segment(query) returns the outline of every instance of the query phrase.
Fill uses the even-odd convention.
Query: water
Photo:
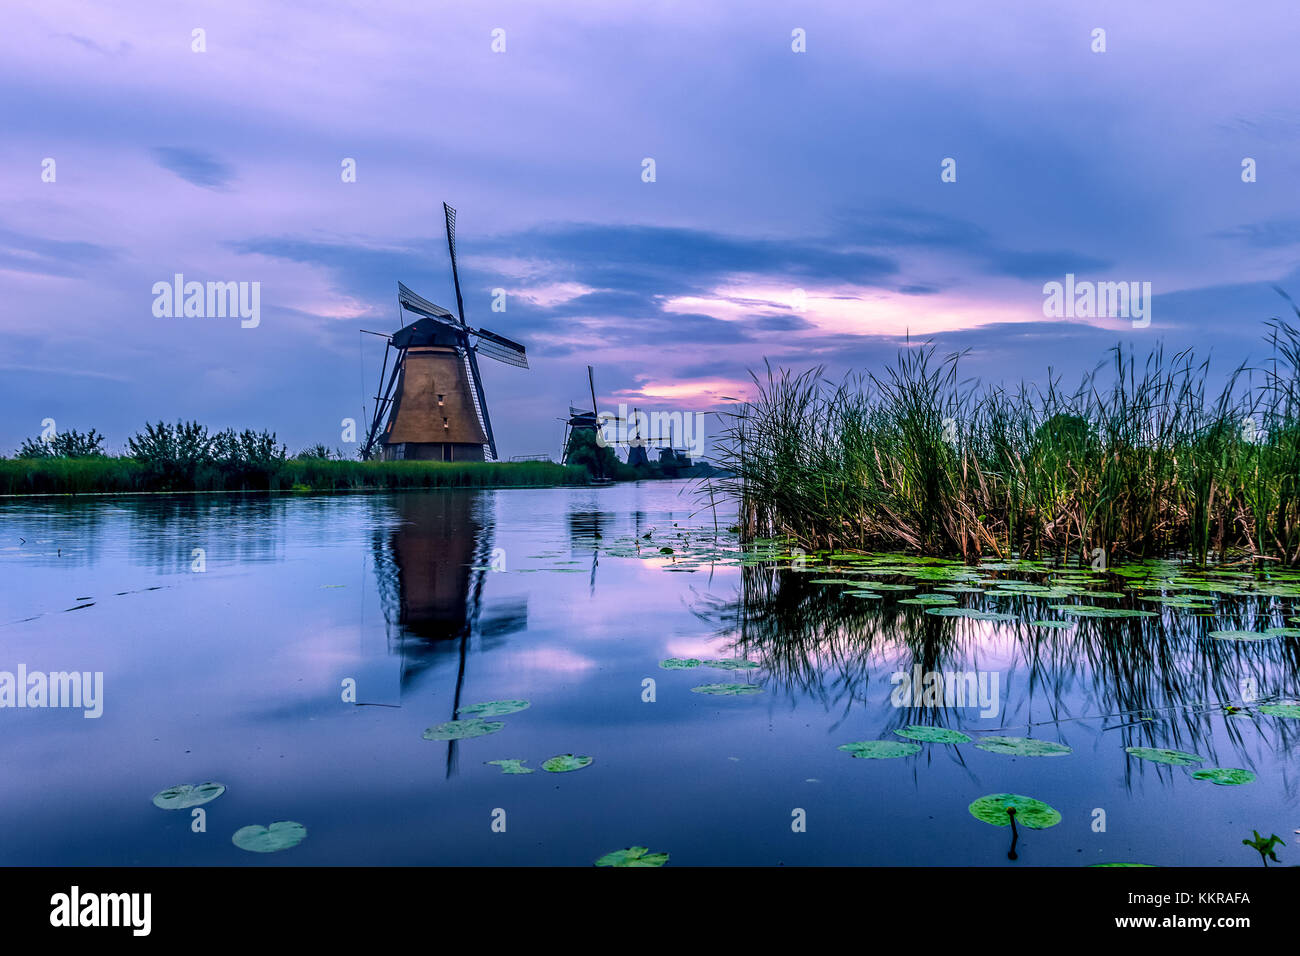
[[[942,618],[897,600],[944,585],[940,580],[862,600],[779,563],[738,563],[713,541],[713,517],[681,482],[597,488],[331,496],[193,496],[10,501],[0,507],[0,670],[103,672],[103,716],[88,720],[79,709],[0,709],[0,810],[8,824],[0,864],[519,864],[582,865],[632,844],[671,853],[671,864],[1079,865],[1123,860],[1157,864],[1259,865],[1242,840],[1254,829],[1287,837],[1280,860],[1297,863],[1296,720],[1222,709],[1252,679],[1260,697],[1296,697],[1297,639],[1241,643],[1207,638],[1210,628],[1282,626],[1300,601],[1287,593],[1218,596],[1214,618],[1168,608],[1157,618],[1084,620],[1059,632],[1026,626],[1062,599],[956,594],[959,606],[998,607],[1020,622]],[[1073,748],[1065,757],[1009,757],[965,745],[924,744],[914,757],[864,761],[836,748],[847,742],[888,738],[909,723],[1051,740]],[[893,706],[891,675],[917,667],[998,679],[997,713],[982,717],[977,707]],[[1016,864],[1007,860],[1010,831],[974,820],[969,802],[998,791],[1036,796],[1063,814],[1053,829],[1020,831]],[[425,728],[454,718],[456,707],[505,697],[531,701],[496,734],[452,743],[422,739]],[[1247,786],[1219,786],[1124,753],[1127,746],[1173,747],[1258,776]],[[238,827],[285,819],[305,825],[307,840],[279,854],[247,854],[230,842]],[[228,792],[205,806],[206,832],[195,832],[191,811],[160,811],[150,797],[171,785],[224,782]],[[663,658],[749,659],[762,665],[751,671],[660,668]],[[690,692],[701,683],[754,681],[763,692],[726,698]],[[565,752],[594,757],[591,767],[560,775],[541,771],[543,760]],[[485,761],[518,757],[537,772],[510,776]],[[982,577],[1029,580],[1034,575],[988,570]],[[1158,609],[1128,597],[1111,605]]]

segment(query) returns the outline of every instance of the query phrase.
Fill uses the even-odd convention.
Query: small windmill
[[[374,413],[360,457],[366,460],[378,455],[385,459],[464,461],[497,460],[497,450],[477,360],[479,355],[521,368],[528,368],[525,346],[489,330],[467,326],[457,268],[455,230],[456,211],[443,202],[457,308],[456,315],[417,294],[399,281],[398,300],[403,329],[385,338],[387,342]],[[408,312],[421,317],[408,326],[404,317]],[[390,352],[395,353],[386,386]]]

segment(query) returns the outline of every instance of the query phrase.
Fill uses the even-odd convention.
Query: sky
[[[1274,285],[1300,298],[1300,65],[1294,53],[1298,16],[1287,2],[953,2],[474,2],[135,2],[116,4],[10,0],[0,49],[0,455],[53,419],[60,430],[98,428],[114,450],[147,421],[195,418],[212,427],[272,429],[292,452],[316,442],[342,448],[342,421],[371,411],[384,342],[359,330],[396,331],[398,280],[445,307],[455,306],[440,203],[458,208],[457,251],[468,321],[526,344],[531,369],[480,363],[501,457],[559,453],[569,403],[587,404],[586,365],[594,365],[600,407],[709,413],[754,394],[750,370],[823,367],[828,378],[882,368],[899,350],[932,342],[941,354],[965,349],[962,375],[990,383],[1075,381],[1112,347],[1196,349],[1222,370],[1267,356],[1265,320],[1292,314]],[[260,318],[156,316],[154,285],[181,273],[187,281],[260,283]],[[1044,283],[1078,281],[1151,283],[1150,320],[1045,315]]]

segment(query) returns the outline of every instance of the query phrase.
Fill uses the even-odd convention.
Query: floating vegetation
[[[702,661],[698,659],[687,659],[670,658],[660,661],[659,666],[664,669],[685,669],[696,668],[700,666]]]
[[[588,766],[593,762],[593,758],[589,756],[578,756],[571,754],[562,754],[550,758],[543,762],[542,769],[553,773],[577,771]]]
[[[740,696],[760,693],[763,688],[754,684],[730,683],[711,683],[691,688],[692,693],[721,696]]]
[[[926,609],[925,613],[936,616],[949,617],[962,617],[974,620],[995,621],[1012,621],[1017,620],[1017,616],[1009,613],[994,612],[975,609],[945,606],[933,606]]]
[[[1261,713],[1273,716],[1296,719],[1300,719],[1300,703],[1294,702],[1284,702],[1261,705],[1258,709]]]
[[[484,702],[457,709],[457,715],[469,715],[479,717],[485,717],[500,716],[518,712],[528,708],[530,704],[529,700],[517,699],[509,699]]]
[[[1053,629],[1065,629],[1075,626],[1070,622],[1066,621],[1048,620],[1037,620],[1030,622],[1031,626]]]
[[[1188,766],[1204,762],[1204,758],[1197,755],[1181,751],[1170,749],[1135,747],[1125,747],[1127,753],[1140,759],[1177,766]]]
[[[1157,612],[1132,609],[1116,608],[1088,605],[1057,604],[1048,606],[1050,610],[1069,615],[1075,616],[1099,618],[1120,618],[1153,617],[1158,616]]]
[[[152,801],[156,807],[166,810],[180,810],[208,803],[223,794],[226,789],[225,785],[217,782],[206,782],[195,785],[185,784],[167,788],[154,795]]]
[[[520,759],[509,758],[487,761],[484,764],[489,765],[499,766],[503,774],[529,774],[534,772],[533,768],[524,767],[525,759]]]
[[[1270,637],[1300,637],[1300,627],[1271,627],[1265,629],[1264,634]]]
[[[1037,799],[1019,794],[998,793],[984,796],[972,802],[968,809],[972,816],[981,821],[992,825],[1005,827],[1011,824],[1012,817],[1007,809],[1015,809],[1015,818],[1023,825],[1032,829],[1045,829],[1056,825],[1062,820],[1061,814],[1051,806]]]
[[[956,598],[951,595],[941,594],[925,594],[901,600],[897,603],[909,605],[950,605],[955,604]]]
[[[1045,757],[1062,756],[1072,752],[1072,748],[1062,744],[1031,738],[992,736],[980,737],[975,746],[992,753],[1015,756],[1026,756]]]
[[[893,731],[899,736],[918,741],[951,744],[962,744],[971,742],[971,737],[958,731],[930,726],[916,725],[910,725],[904,729]]]
[[[1244,769],[1224,768],[1213,768],[1194,771],[1191,775],[1196,780],[1207,780],[1217,785],[1242,785],[1251,783],[1256,780],[1256,775],[1250,771]]]
[[[648,847],[630,847],[625,849],[613,851],[596,860],[594,865],[600,867],[660,867],[667,863],[669,858],[669,853],[649,853]]]
[[[865,759],[890,759],[910,756],[919,752],[921,748],[919,744],[887,740],[867,740],[840,745],[837,749],[850,753],[854,758]]]
[[[760,667],[759,663],[752,661],[740,659],[717,659],[715,660],[703,660],[703,665],[712,668],[730,670],[737,670],[752,669]]]
[[[1213,630],[1209,632],[1209,637],[1219,640],[1226,640],[1247,642],[1264,641],[1270,639],[1274,636],[1261,632],[1242,630]]]
[[[458,740],[482,736],[498,732],[505,726],[504,722],[498,721],[487,721],[480,718],[472,718],[464,720],[455,720],[436,725],[425,730],[422,736],[427,740]]]
[[[239,848],[248,852],[267,853],[288,849],[300,844],[307,837],[307,830],[302,824],[291,821],[272,822],[269,827],[254,825],[242,827],[233,834],[232,841]]]
[[[858,590],[850,590],[842,592],[842,596],[846,596],[871,599],[882,599],[883,595],[874,591]]]

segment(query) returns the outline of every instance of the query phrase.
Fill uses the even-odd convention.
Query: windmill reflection
[[[435,697],[446,701],[445,716],[431,722],[456,719],[472,644],[487,650],[507,636],[527,628],[527,599],[485,602],[484,591],[494,563],[492,500],[490,493],[463,491],[441,491],[395,495],[391,500],[390,522],[375,534],[372,545],[377,582],[384,612],[389,656],[397,656],[399,694],[413,689],[442,665],[454,665],[455,677],[445,698],[439,688]],[[448,744],[447,775],[455,766],[456,748],[453,740]]]

